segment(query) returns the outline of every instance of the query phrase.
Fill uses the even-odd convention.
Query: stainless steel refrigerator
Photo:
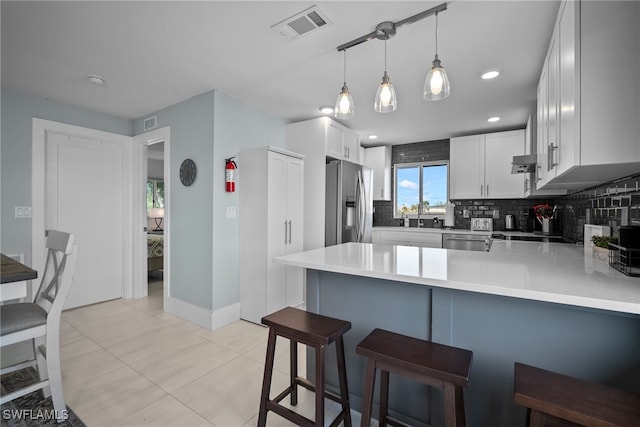
[[[326,205],[325,220],[325,247],[346,242],[371,242],[371,233],[373,218],[372,187],[372,172],[370,168],[345,161],[332,160],[326,164]]]

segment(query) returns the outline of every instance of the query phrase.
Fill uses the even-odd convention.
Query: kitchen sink
[[[444,249],[467,250],[476,251],[484,251],[488,252],[491,247],[492,241],[491,237],[471,234],[448,234],[446,233],[442,235],[442,243]]]

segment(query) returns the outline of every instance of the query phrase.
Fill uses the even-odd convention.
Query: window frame
[[[432,219],[436,217],[444,219],[444,213],[440,214],[428,214],[422,212],[423,180],[424,170],[423,172],[423,167],[440,166],[446,165],[447,169],[447,180],[446,199],[445,203],[449,202],[450,188],[450,160],[433,160],[431,161],[419,162],[397,163],[393,165],[394,172],[393,173],[393,219],[403,219],[403,214],[397,214],[398,186],[398,168],[404,168],[419,167],[419,213],[415,214],[412,213],[406,214],[408,218],[413,219],[421,218],[419,219]]]
[[[148,189],[148,185],[151,181],[153,187],[152,190],[152,208],[164,208],[164,199],[162,205],[161,207],[156,197],[158,183],[162,183],[164,187],[164,179],[147,178],[147,191]],[[149,207],[147,205],[147,211],[149,211]]]

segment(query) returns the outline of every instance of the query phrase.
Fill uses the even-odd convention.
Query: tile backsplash
[[[535,205],[545,203],[556,207],[553,231],[572,241],[582,242],[584,224],[610,225],[615,236],[621,225],[640,225],[640,173],[629,177],[553,199],[465,200],[454,200],[455,208],[455,228],[470,229],[471,217],[494,217],[494,230],[505,230],[505,215],[514,215],[518,229],[526,229],[526,212]],[[441,140],[392,146],[392,164],[424,161],[429,160],[449,160],[449,140]],[[373,226],[401,226],[401,219],[393,219],[393,201],[374,201]],[[432,221],[423,220],[425,227],[433,227]],[[409,224],[414,228],[417,221],[412,219]],[[464,216],[466,210],[469,217]]]
[[[611,227],[613,235],[618,235],[619,227],[623,225],[640,225],[640,174],[584,190],[561,198],[557,201],[560,205],[564,214],[562,218],[561,227],[563,236],[576,241],[583,241],[584,224],[607,225]]]

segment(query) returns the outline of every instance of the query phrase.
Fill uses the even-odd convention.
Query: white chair
[[[42,388],[46,397],[51,396],[56,416],[59,421],[65,418],[67,413],[63,393],[60,360],[59,338],[60,322],[63,305],[71,287],[77,258],[77,247],[74,243],[74,235],[62,232],[49,230],[45,244],[48,249],[46,262],[40,285],[33,303],[17,303],[0,306],[0,347],[31,340],[34,347],[34,359],[5,368],[0,371],[3,374],[19,370],[31,366],[37,366],[40,381],[0,397],[0,405]]]

